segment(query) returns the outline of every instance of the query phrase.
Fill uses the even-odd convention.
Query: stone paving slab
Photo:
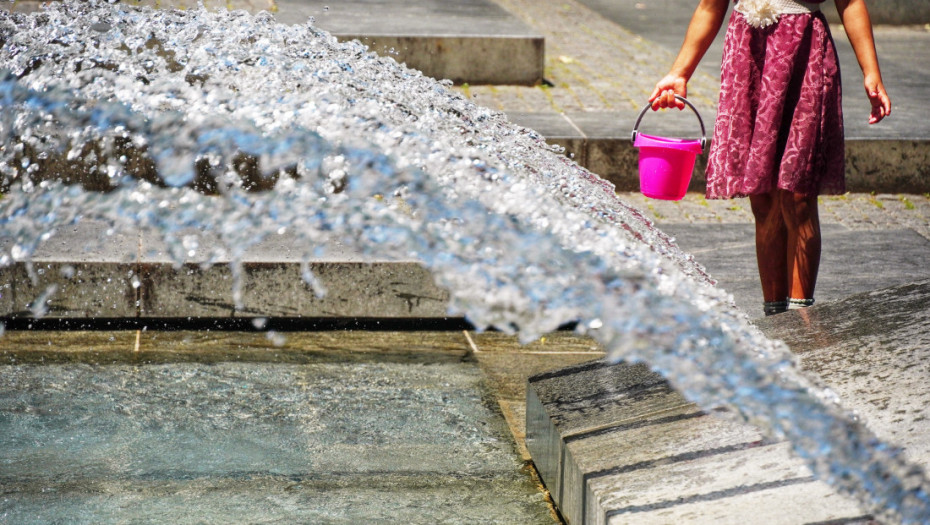
[[[898,285],[917,279],[930,278],[930,241],[909,229],[852,230],[836,224],[828,224],[823,227],[823,253],[815,297],[819,303],[835,302],[855,294]],[[756,262],[753,224],[720,224],[669,224],[662,227],[663,231],[673,236],[680,247],[695,256],[708,270],[712,277],[718,280],[718,285],[733,295],[737,307],[754,319],[762,316],[762,297]]]
[[[633,472],[600,478],[591,482],[592,490],[604,495],[592,509],[596,516],[602,511],[608,524],[669,523],[759,523],[793,525],[803,523],[847,523],[863,516],[861,510],[850,500],[837,494],[826,484],[812,479],[809,470],[791,457],[786,443],[752,448],[680,462],[673,461],[652,468],[652,477]]]
[[[910,459],[927,467],[930,459],[930,392],[925,386],[930,373],[930,279],[915,277],[914,281],[892,287],[877,289],[854,295],[838,301],[759,320],[756,324],[770,337],[784,340],[799,357],[804,368],[814,371],[839,393],[845,405],[860,414],[869,427],[880,437],[902,446]]]

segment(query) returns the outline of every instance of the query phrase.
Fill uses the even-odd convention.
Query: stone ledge
[[[537,131],[551,144],[565,148],[565,152],[580,165],[614,184],[618,191],[639,191],[638,155],[629,138],[636,118],[635,112],[593,113],[512,113],[508,115],[512,122]],[[851,192],[930,193],[930,138],[846,137],[846,166],[847,190]],[[688,138],[700,138],[697,122],[679,120],[686,117],[669,115],[655,121],[644,122],[640,129],[656,134]],[[706,181],[704,175],[707,157],[706,153],[697,157],[689,191],[704,191]],[[712,120],[704,116],[709,144],[712,133]],[[681,129],[691,130],[682,135]]]
[[[336,3],[321,1],[277,0],[276,20],[291,24],[304,24],[312,15],[315,25],[329,32],[342,41],[359,40],[373,51],[382,54],[434,78],[451,80],[456,83],[534,85],[543,81],[544,55],[544,37],[490,0],[462,0],[455,2],[436,0],[421,0],[416,2],[347,0]]]
[[[33,279],[26,264],[20,263],[0,269],[0,318],[27,318],[35,315],[30,306],[38,298],[52,289],[45,307],[45,318],[234,318],[238,317],[431,319],[448,318],[449,293],[436,285],[429,271],[415,260],[396,261],[367,258],[339,247],[331,247],[326,258],[310,259],[310,269],[328,293],[320,297],[302,280],[301,256],[304,251],[289,238],[272,238],[248,250],[242,264],[241,308],[236,308],[233,298],[233,273],[229,265],[221,261],[206,267],[192,263],[176,268],[160,242],[142,232],[104,236],[105,226],[87,221],[78,224],[72,231],[61,232],[37,251],[31,262]],[[200,240],[201,249],[209,249],[209,236]]]
[[[837,520],[852,521],[865,515],[855,503],[833,492],[828,485],[813,479],[805,464],[790,454],[786,443],[766,443],[755,428],[701,412],[644,365],[609,364],[602,360],[531,377],[527,392],[526,444],[542,479],[569,525],[637,523],[804,523]]]

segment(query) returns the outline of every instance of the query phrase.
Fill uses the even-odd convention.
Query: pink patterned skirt
[[[845,193],[844,139],[839,62],[829,27],[821,13],[782,15],[776,24],[763,28],[755,28],[747,24],[740,13],[733,12],[726,33],[721,71],[721,88],[717,115],[707,170],[707,198],[729,198],[768,193],[775,187],[803,195],[836,194]]]

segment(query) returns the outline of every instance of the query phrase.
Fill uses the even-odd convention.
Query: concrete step
[[[454,2],[439,0],[421,0],[414,2],[402,0],[347,0],[336,2],[309,0],[277,0],[276,20],[290,24],[304,24],[312,16],[316,26],[330,32],[340,40],[359,40],[377,53],[392,57],[397,61],[437,79],[449,79],[456,83],[534,85],[543,81],[544,37],[489,0],[462,0]]]
[[[580,165],[614,184],[619,191],[635,191],[639,189],[638,152],[631,144],[630,136],[638,115],[636,110],[621,112],[599,113],[582,112],[557,114],[553,112],[521,113],[508,113],[510,120],[517,124],[537,131],[551,144],[562,147]],[[916,193],[930,192],[930,133],[895,136],[896,131],[879,129],[858,130],[854,127],[847,130],[846,149],[846,166],[847,188],[851,192]],[[639,129],[645,133],[663,136],[687,138],[700,138],[700,129],[694,116],[688,112],[670,111],[644,117]],[[697,157],[689,191],[704,191],[706,180],[704,176],[707,158],[706,153]],[[702,113],[709,145],[711,141],[714,112],[705,108]]]
[[[596,361],[533,376],[528,381],[526,445],[542,478],[569,525],[636,523],[849,523],[870,520],[865,510],[813,477],[807,466],[789,453],[787,444],[765,441],[755,428],[700,411],[644,365],[612,364]],[[759,324],[768,337],[785,340],[799,357],[803,367],[819,375],[849,409],[854,410],[879,437],[904,448],[907,459],[926,468],[930,461],[930,395],[922,386],[930,370],[930,279],[762,319]]]
[[[0,269],[0,317],[11,319],[36,317],[36,300],[46,295],[44,318],[76,319],[81,318],[132,319],[240,318],[271,317],[286,319],[315,318],[447,319],[448,292],[436,286],[430,273],[416,261],[373,259],[336,245],[327,247],[327,256],[310,258],[310,269],[328,292],[320,298],[302,278],[301,262],[304,252],[312,253],[312,247],[302,246],[289,235],[276,236],[249,249],[243,257],[241,308],[236,308],[233,298],[233,276],[228,257],[220,257],[209,266],[193,263],[176,268],[164,243],[149,232],[106,234],[107,226],[99,222],[82,221],[65,232],[60,232],[38,250],[32,260],[32,272],[24,262]],[[217,243],[211,236],[200,234],[195,251],[204,258]]]

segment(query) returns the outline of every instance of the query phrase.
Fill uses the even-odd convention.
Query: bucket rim
[[[636,148],[660,148],[676,150],[699,154],[703,152],[704,146],[701,139],[674,138],[649,135],[640,133],[634,141],[633,146]]]

